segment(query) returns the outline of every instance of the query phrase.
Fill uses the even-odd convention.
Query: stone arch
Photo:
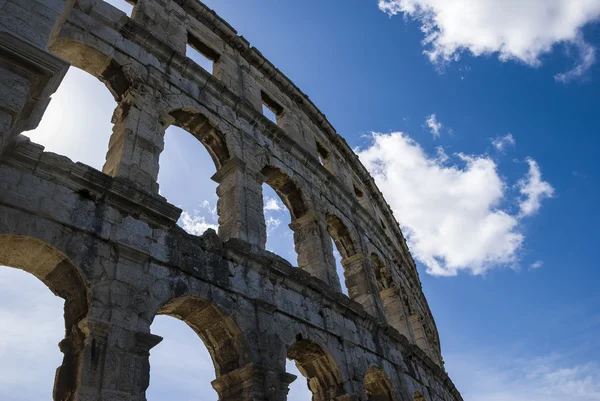
[[[46,242],[30,237],[11,234],[0,234],[0,265],[6,266],[22,270],[35,276],[41,281],[56,295],[64,299],[65,338],[60,345],[61,350],[64,354],[62,366],[57,370],[54,389],[54,399],[60,400],[65,399],[67,395],[74,392],[78,386],[77,376],[82,359],[80,356],[83,337],[78,325],[87,316],[88,310],[88,287],[87,283],[78,267],[61,251]]]
[[[217,172],[230,158],[230,152],[229,152],[226,139],[222,132],[213,125],[206,116],[196,111],[187,108],[175,109],[169,113],[173,120],[172,124],[185,130],[194,136],[204,145],[211,157],[215,165]]]
[[[112,56],[114,51],[105,44],[92,37],[89,33],[81,31],[69,24],[65,24],[61,30],[58,37],[54,39],[49,46],[49,50],[54,54],[63,58],[68,61],[74,66],[84,71],[97,78],[104,83],[113,96],[116,101],[120,101],[132,84],[131,80],[127,76],[122,65]]]
[[[208,350],[214,365],[217,378],[248,365],[251,361],[250,351],[244,335],[235,321],[215,304],[208,300],[197,296],[188,295],[175,298],[166,303],[159,309],[157,314],[171,316],[183,321],[195,331],[204,343]]]
[[[288,348],[287,358],[295,361],[297,368],[307,380],[308,387],[313,394],[312,401],[326,401],[335,399],[345,393],[342,376],[337,363],[330,354],[325,351],[322,347],[315,342],[305,339],[300,339]]]
[[[342,257],[343,260],[351,257],[357,253],[357,248],[356,243],[351,234],[348,228],[340,218],[333,214],[327,212],[326,219],[329,233],[335,242],[336,246]]]
[[[414,401],[426,401],[426,400],[424,396],[421,392],[417,391],[415,392],[414,393],[414,397],[413,395]]]
[[[262,169],[261,174],[263,175],[265,183],[272,187],[279,196],[290,212],[293,220],[299,219],[306,214],[307,208],[304,196],[299,186],[293,181],[289,175],[279,168],[271,166],[267,166]]]
[[[80,271],[62,251],[40,240],[26,236],[7,234],[0,234],[0,264],[19,269],[29,273],[41,280],[54,294],[65,300],[65,320],[66,336],[69,336],[80,320],[87,315],[88,304],[87,284]]]
[[[385,290],[391,288],[392,284],[392,280],[390,272],[385,264],[377,254],[378,253],[373,252],[370,256],[372,265],[380,292]]]
[[[365,378],[365,388],[368,401],[395,401],[397,400],[394,394],[394,390],[389,378],[383,369],[372,365],[367,371]]]

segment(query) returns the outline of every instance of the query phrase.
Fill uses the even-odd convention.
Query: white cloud
[[[508,210],[507,192],[510,187],[501,177],[494,161],[486,156],[456,154],[456,164],[448,165],[448,155],[440,157],[440,149],[436,150],[439,157],[431,157],[414,141],[404,133],[374,134],[371,146],[358,153],[361,160],[369,170],[390,204],[405,234],[414,255],[427,266],[428,273],[435,275],[455,275],[462,270],[481,275],[493,267],[512,265],[517,262],[524,239],[519,226],[521,216],[511,214]],[[523,188],[541,186],[540,175],[532,175],[531,171],[523,181]],[[533,190],[529,199],[541,200],[540,192]]]
[[[264,206],[264,211],[267,212],[277,212],[285,210],[285,206],[283,205],[281,201],[273,197],[268,197],[265,199]]]
[[[508,133],[507,135],[501,136],[496,137],[491,140],[493,146],[499,151],[503,151],[506,147],[511,146],[513,146],[517,143],[511,133]]]
[[[541,268],[543,265],[543,261],[539,260],[531,264],[530,269],[534,270],[537,269]]]
[[[542,180],[540,168],[535,160],[528,158],[526,160],[529,165],[529,171],[526,177],[520,180],[517,184],[522,197],[519,203],[520,213],[521,216],[530,216],[534,214],[540,209],[542,200],[546,198],[552,198],[554,195],[554,189],[549,183]]]
[[[439,138],[440,136],[440,131],[443,126],[442,123],[438,122],[436,116],[436,114],[432,114],[427,117],[426,122],[427,127],[428,127],[433,135],[434,138]]]
[[[596,21],[600,15],[600,1],[596,0],[403,0],[379,0],[379,8],[390,15],[402,14],[418,21],[425,36],[424,40],[425,52],[433,63],[441,64],[458,59],[463,52],[467,51],[476,56],[495,54],[503,61],[510,60],[517,60],[531,66],[540,66],[541,56],[552,51],[553,47],[558,44],[565,44],[578,50],[578,63],[571,71],[557,75],[556,80],[565,81],[582,76],[595,61],[595,50],[583,40],[582,28],[589,23]]]
[[[195,235],[202,235],[208,228],[218,231],[217,216],[216,206],[212,207],[210,203],[205,200],[200,205],[200,210],[195,210],[191,213],[186,211],[183,211],[177,224],[190,234]]]

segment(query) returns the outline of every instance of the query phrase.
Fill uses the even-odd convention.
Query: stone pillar
[[[428,355],[431,355],[431,351],[422,320],[422,315],[419,313],[415,313],[410,316],[410,322],[412,329],[415,344]]]
[[[132,19],[143,26],[151,27],[152,34],[158,37],[182,54],[186,54],[187,32],[186,17],[185,12],[174,0],[137,0],[134,10],[132,14]]]
[[[212,385],[219,395],[219,401],[285,401],[289,390],[289,386],[296,378],[296,376],[285,372],[276,372],[270,371],[259,365],[252,363],[223,375],[213,381]]]
[[[262,114],[262,105],[261,88],[257,81],[253,72],[253,68],[244,58],[238,58],[240,78],[240,97],[251,104],[255,109],[257,111]],[[256,49],[252,49],[253,52]]]
[[[398,289],[393,286],[380,292],[380,296],[382,301],[386,318],[389,325],[397,330],[409,340],[409,342],[414,343],[409,321],[402,301],[402,297],[398,294]]]
[[[10,147],[17,135],[24,131],[32,130],[38,125],[45,110],[50,101],[50,97],[57,89],[69,66],[65,61],[53,55],[46,50],[51,37],[59,28],[70,12],[75,2],[74,0],[55,0],[50,2],[35,0],[6,0],[0,2],[0,94],[0,154]]]
[[[374,288],[374,283],[370,280],[368,272],[370,267],[369,259],[364,253],[358,253],[343,259],[341,262],[344,268],[345,283],[348,290],[348,294],[351,299],[361,304],[367,313],[375,317],[382,319],[383,317],[378,307],[376,290]]]
[[[327,229],[327,224],[323,216],[314,210],[310,210],[303,216],[292,222],[290,226],[294,233],[294,241],[295,247],[298,257],[298,267],[308,272],[312,275],[322,280],[331,288],[335,291],[341,292],[341,287],[336,270],[330,236]]]
[[[60,345],[61,349],[65,354],[65,364],[58,370],[55,382],[54,397],[55,401],[82,401],[145,400],[145,392],[149,384],[149,350],[160,342],[162,338],[149,333],[133,332],[122,329],[107,322],[86,318],[79,323],[77,335],[63,340]]]
[[[160,95],[154,90],[144,85],[136,85],[125,94],[115,110],[112,120],[114,124],[113,131],[110,141],[103,172],[112,176],[121,178],[131,181],[141,188],[151,192],[158,192],[157,180],[159,168],[159,158],[164,146],[164,123],[160,118],[160,111],[156,103],[156,98]]]
[[[21,132],[34,129],[39,123],[50,101],[51,94],[55,92],[63,78],[69,66],[67,62],[51,54],[45,50],[45,42],[42,47],[35,46],[10,32],[16,27],[4,25],[14,17],[10,14],[12,9],[21,9],[16,5],[9,2],[0,7],[0,94],[0,150],[0,154],[10,147],[14,140]],[[24,18],[28,19],[32,12],[21,10]],[[34,10],[34,5],[27,7]]]
[[[219,184],[217,188],[218,201],[217,206],[219,229],[219,235],[222,240],[227,240],[231,238],[235,238],[243,240],[264,249],[266,244],[266,227],[264,217],[262,195],[262,181],[247,170],[244,162],[240,159],[234,157],[226,163],[213,175],[212,179]]]

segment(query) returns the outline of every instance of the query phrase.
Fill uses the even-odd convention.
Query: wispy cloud
[[[267,229],[267,234],[271,233],[279,227],[281,223],[281,220],[272,216],[267,216],[265,220]]]
[[[539,260],[531,264],[530,269],[534,270],[537,269],[541,268],[543,265],[544,264],[543,261]]]
[[[577,64],[570,70],[564,73],[556,74],[554,77],[557,82],[567,83],[574,80],[584,77],[585,75],[596,61],[596,49],[583,40],[581,33],[572,44],[575,49],[576,49],[579,56]]]
[[[497,150],[501,152],[505,150],[508,146],[514,146],[516,143],[516,141],[511,133],[509,133],[503,136],[499,136],[491,139],[492,144]]]
[[[516,355],[479,354],[454,354],[446,355],[447,367],[451,376],[459,388],[463,389],[462,394],[465,400],[490,401],[600,401],[600,365],[594,362],[570,363],[563,355],[557,354],[525,358]]]
[[[436,114],[430,114],[426,119],[426,125],[430,130],[434,138],[439,138],[440,136],[440,131],[443,127],[443,124],[437,120]]]
[[[547,182],[542,180],[541,172],[538,163],[534,160],[528,157],[526,160],[529,166],[529,171],[527,175],[517,183],[517,185],[522,196],[521,200],[519,202],[520,216],[530,216],[536,213],[540,209],[542,200],[546,198],[552,198],[554,195],[554,188]]]

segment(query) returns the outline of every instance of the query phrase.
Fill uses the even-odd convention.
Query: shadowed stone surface
[[[408,248],[392,212],[359,159],[304,93],[211,10],[196,0],[136,0],[131,18],[102,0],[0,0],[0,264],[29,271],[65,300],[65,337],[60,346],[65,358],[56,375],[54,399],[62,401],[143,401],[150,378],[149,351],[162,340],[149,331],[155,315],[166,314],[185,321],[202,339],[212,357],[217,379],[212,383],[221,400],[284,400],[295,376],[285,372],[286,357],[295,361],[316,400],[462,401],[444,370],[437,331]],[[49,152],[20,134],[36,127],[70,64],[102,80],[118,104],[113,116],[114,126],[102,172]],[[207,148],[217,168],[219,230],[191,236],[175,225],[182,212],[158,194],[157,178],[165,131],[171,124],[184,128]],[[291,214],[298,268],[265,250],[266,234],[262,193],[263,182],[274,188]],[[214,62],[212,75],[185,55],[187,43]],[[341,255],[349,298],[340,293],[331,238]],[[263,104],[276,115],[276,123],[262,115]]]

